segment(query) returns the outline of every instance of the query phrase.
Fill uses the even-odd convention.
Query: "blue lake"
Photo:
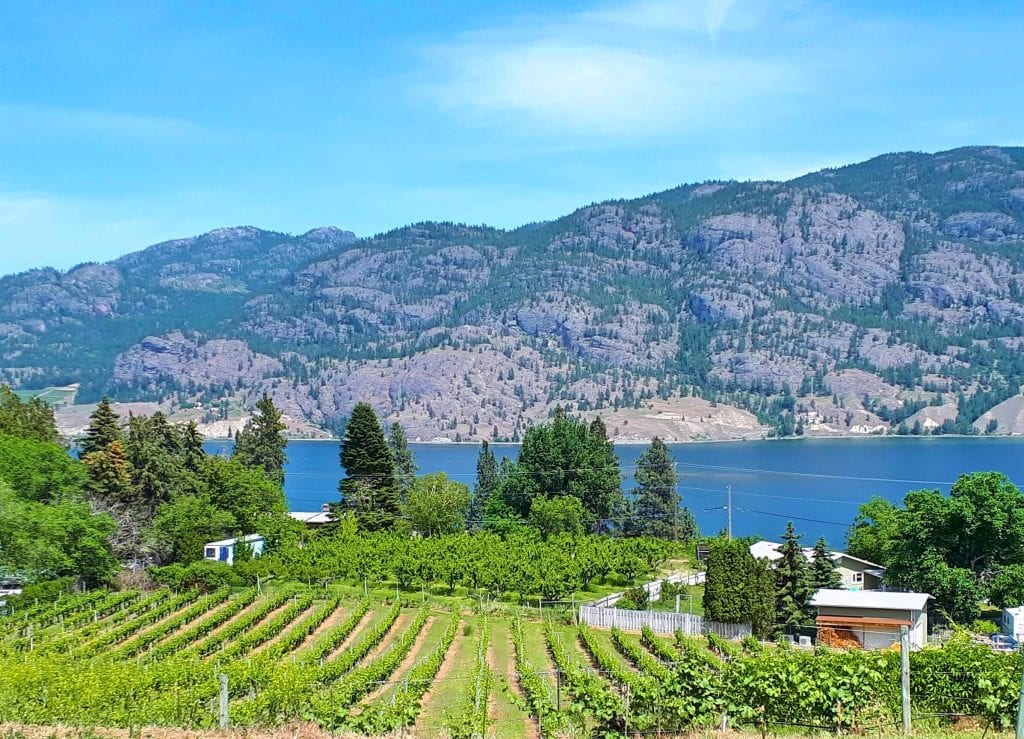
[[[1019,485],[1024,484],[1024,439],[939,437],[931,438],[818,439],[684,444],[669,447],[678,466],[681,501],[693,511],[703,532],[713,533],[725,528],[727,488],[732,487],[735,534],[777,539],[790,518],[809,541],[822,535],[839,547],[860,503],[877,494],[898,502],[910,490],[933,488],[947,491],[960,474],[977,471],[1001,471]],[[289,443],[285,489],[291,510],[318,510],[321,503],[338,501],[337,484],[341,474],[338,442],[296,441]],[[451,478],[473,486],[479,446],[467,444],[411,444],[420,473],[446,472]],[[628,488],[632,486],[636,460],[645,447],[641,445],[616,446]],[[493,444],[497,457],[515,457],[519,446],[512,444]],[[231,443],[216,441],[205,445],[210,453],[227,453]]]

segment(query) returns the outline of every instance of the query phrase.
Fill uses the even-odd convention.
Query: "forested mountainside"
[[[221,422],[249,407],[265,390],[295,420],[335,430],[358,400],[369,400],[386,417],[404,422],[413,438],[512,438],[559,403],[573,411],[606,416],[617,437],[719,438],[770,433],[1024,432],[1024,358],[1024,149],[989,147],[930,154],[899,153],[785,182],[705,182],[643,197],[588,206],[555,221],[508,231],[446,223],[420,223],[364,240],[330,227],[295,236],[237,227],[158,245],[103,265],[87,264],[65,272],[37,270],[0,279],[0,379],[22,388],[79,383],[79,403],[100,397],[161,402],[171,410]]]

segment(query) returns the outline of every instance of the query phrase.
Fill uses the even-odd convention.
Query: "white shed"
[[[911,649],[921,648],[927,644],[927,603],[931,596],[923,593],[909,593],[831,589],[820,589],[814,595],[810,603],[817,608],[818,642],[835,646],[860,646],[866,648],[887,648],[900,640],[901,627],[908,626]]]
[[[1018,641],[1024,640],[1024,606],[1009,608],[1004,608],[1002,611],[1001,625],[1003,633],[1012,637]]]
[[[204,544],[204,559],[214,561],[224,562],[232,566],[235,558],[235,549],[240,539],[232,538]],[[241,540],[250,548],[253,557],[261,556],[265,547],[265,539],[259,534],[244,535]]]

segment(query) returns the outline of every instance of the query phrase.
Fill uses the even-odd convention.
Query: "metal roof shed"
[[[822,589],[815,592],[810,604],[818,609],[817,622],[820,643],[831,642],[852,645],[852,639],[867,648],[886,648],[898,641],[901,627],[905,626],[909,628],[911,648],[924,647],[927,641],[927,604],[931,596],[924,593],[911,593]]]

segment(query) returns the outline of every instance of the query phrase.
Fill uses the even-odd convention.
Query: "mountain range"
[[[367,239],[330,226],[296,236],[244,226],[158,244],[108,263],[35,270],[0,278],[0,380],[22,389],[72,385],[78,396],[58,413],[69,433],[79,428],[90,404],[103,395],[199,421],[212,436],[236,430],[257,398],[267,391],[285,411],[296,435],[336,434],[356,401],[369,400],[386,419],[402,422],[413,440],[514,439],[558,405],[585,416],[602,415],[617,440],[663,437],[676,440],[882,433],[1024,433],[1024,152],[1023,148],[969,147],[934,154],[897,153],[783,182],[704,181],[639,198],[591,204],[557,220],[506,230],[450,223],[417,223]]]

